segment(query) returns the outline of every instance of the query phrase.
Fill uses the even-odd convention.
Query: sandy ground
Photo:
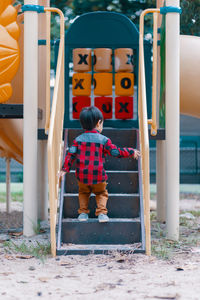
[[[45,299],[149,299],[200,299],[200,253],[196,253],[177,257],[174,261],[162,261],[155,258],[142,255],[118,256],[120,255],[104,256],[71,256],[54,259],[49,257],[44,263],[34,258],[23,260],[18,258],[6,259],[4,254],[0,256],[1,269],[0,274],[0,299],[36,299],[39,297]],[[176,271],[181,267],[184,271]]]
[[[186,235],[195,237],[185,248],[183,244],[176,248],[171,257],[166,259],[153,256],[149,257],[141,254],[122,255],[118,253],[107,255],[71,256],[52,258],[48,256],[43,260],[27,255],[20,255],[20,253],[14,253],[5,247],[5,241],[12,241],[19,244],[25,241],[29,245],[38,242],[49,243],[49,233],[47,227],[46,232],[31,239],[26,239],[22,236],[11,236],[5,228],[7,223],[7,228],[15,227],[15,224],[19,225],[22,220],[22,216],[20,204],[16,204],[15,211],[9,219],[5,212],[5,205],[0,203],[0,300],[23,299],[73,299],[139,299],[183,299],[188,300],[193,299],[200,300],[200,219],[199,215],[195,220],[190,220],[190,215],[186,215],[182,220],[188,219],[185,227],[182,227],[182,233]],[[191,211],[191,210],[200,211],[200,198],[185,200],[181,200],[181,206],[182,210]],[[158,232],[156,223],[152,220],[152,232],[153,240],[158,244],[159,240],[157,236]],[[156,204],[152,201],[152,208]],[[197,243],[194,239],[198,239]],[[192,225],[188,222],[193,222]]]

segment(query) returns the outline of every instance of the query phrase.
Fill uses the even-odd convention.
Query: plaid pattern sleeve
[[[73,145],[68,149],[65,159],[62,169],[63,171],[68,172],[69,172],[74,161],[76,159],[78,147],[78,144],[75,139],[73,142]]]
[[[109,138],[106,144],[105,143],[104,151],[105,155],[108,155],[119,158],[125,157],[123,158],[133,157],[134,155],[135,150],[132,148],[121,148],[117,147],[114,143],[113,145],[112,142]]]

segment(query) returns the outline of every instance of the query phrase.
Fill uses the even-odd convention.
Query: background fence
[[[182,136],[180,140],[180,183],[189,183],[200,184],[200,136]],[[11,182],[23,182],[23,166],[15,161],[11,159]],[[150,149],[150,167],[151,183],[156,183],[156,151],[155,142],[152,142]],[[5,182],[6,178],[6,163],[4,158],[0,158],[0,182]]]

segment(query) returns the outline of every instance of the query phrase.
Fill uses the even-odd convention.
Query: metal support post
[[[38,13],[35,11],[25,11],[24,16],[24,132],[23,151],[24,155],[23,159],[24,169],[24,214],[23,216],[24,236],[31,236],[35,234],[35,230],[37,226],[37,215],[38,211],[37,204],[37,178],[38,174],[37,169],[37,141],[38,119]],[[38,5],[38,0],[24,0],[24,4]]]

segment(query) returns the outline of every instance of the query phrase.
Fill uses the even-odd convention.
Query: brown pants
[[[91,193],[94,193],[96,196],[96,200],[97,208],[95,214],[97,216],[102,213],[105,214],[107,214],[107,210],[106,206],[108,198],[108,192],[106,188],[107,183],[105,182],[103,182],[96,184],[89,185],[78,182],[79,188],[79,205],[80,207],[78,211],[79,214],[84,213],[89,213],[88,206],[89,200]]]

